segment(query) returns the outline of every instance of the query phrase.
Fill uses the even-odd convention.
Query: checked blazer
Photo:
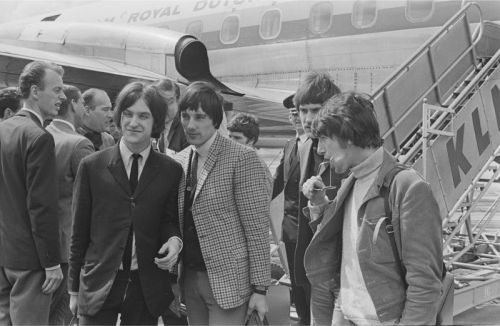
[[[193,219],[195,224],[203,257],[206,267],[211,288],[218,305],[224,309],[235,308],[247,302],[252,292],[252,285],[268,286],[270,281],[269,221],[270,217],[270,201],[269,182],[264,168],[255,151],[222,136],[217,132],[204,165],[199,173],[198,184],[192,206]],[[179,211],[181,232],[183,232],[184,218],[184,196],[186,185],[186,177],[192,146],[181,151],[175,158],[182,166],[184,171],[179,190]],[[181,273],[180,286],[183,282]]]

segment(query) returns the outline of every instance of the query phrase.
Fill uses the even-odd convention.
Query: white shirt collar
[[[26,107],[24,107],[20,110],[24,110],[29,112],[36,116],[39,120],[41,125],[43,126],[43,124],[44,120],[42,118],[40,114],[39,114],[33,110]]]
[[[131,158],[132,154],[134,154],[126,145],[123,140],[124,139],[121,139],[119,145],[120,154],[123,161],[126,166],[127,164]],[[149,156],[151,149],[150,145],[148,147],[138,154],[140,154],[142,158],[142,162],[146,162]]]
[[[71,122],[61,119],[55,119],[51,120],[54,122],[58,122],[68,125],[75,133],[76,131],[76,130],[74,126]]]
[[[214,141],[218,131],[215,131],[213,135],[203,144],[197,148],[194,146],[191,148],[197,152],[199,156],[205,157],[208,156],[209,150]]]

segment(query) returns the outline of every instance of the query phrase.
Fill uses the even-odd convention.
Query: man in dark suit
[[[321,164],[325,158],[317,152],[318,139],[313,136],[311,130],[312,122],[325,102],[334,95],[341,92],[327,73],[312,72],[308,74],[298,89],[294,97],[294,103],[298,110],[304,131],[309,138],[305,142],[299,149],[300,165],[300,177],[299,186],[301,190],[304,181],[315,175],[320,176],[326,185],[334,187],[325,191],[329,198],[335,198],[337,190],[344,175],[336,174],[328,164]],[[306,292],[306,299],[316,303],[311,306],[311,323],[315,325],[331,324],[331,318],[334,306],[331,292],[327,289],[317,286],[312,288],[307,278],[303,262],[305,251],[313,236],[313,232],[309,225],[309,220],[303,213],[303,208],[307,206],[307,198],[300,192],[299,199],[299,213],[297,245],[295,252],[295,281],[298,286],[303,286]],[[329,324],[326,320],[330,320]]]
[[[284,148],[280,163],[277,168],[274,176],[273,193],[273,199],[284,191],[284,205],[285,209],[282,224],[282,240],[285,245],[286,255],[290,274],[291,290],[291,301],[295,306],[300,325],[308,325],[310,322],[310,311],[309,303],[306,299],[306,294],[303,287],[297,286],[295,280],[294,259],[297,242],[298,222],[299,189],[300,171],[298,149],[304,143],[307,138],[302,128],[298,112],[293,103],[293,93],[283,101],[283,105],[290,110],[289,115],[289,119],[293,127],[296,131],[296,136],[288,140]]]
[[[67,281],[69,246],[72,221],[71,212],[73,188],[74,182],[79,164],[82,159],[95,151],[91,142],[85,137],[76,132],[76,128],[81,126],[84,109],[82,95],[79,89],[73,86],[65,85],[64,90],[66,100],[61,103],[58,114],[47,127],[46,130],[54,137],[58,188],[59,192],[58,207],[59,231],[61,243],[61,255],[62,261],[61,265],[65,281],[54,293],[50,311],[49,320],[50,325],[68,325],[72,315],[69,309],[69,294],[67,290]]]
[[[24,102],[23,108],[13,117],[0,123],[0,202],[0,324],[47,324],[52,293],[57,289],[62,280],[57,213],[57,191],[54,144],[52,136],[42,128],[44,120],[57,114],[60,105],[64,98],[62,77],[64,72],[61,67],[50,63],[35,61],[25,66],[19,78],[19,86]]]
[[[162,153],[169,153],[174,154],[183,150],[189,145],[180,121],[180,117],[178,111],[178,103],[180,96],[180,88],[176,83],[168,79],[162,79],[155,83],[162,91],[162,93],[165,97],[168,105],[165,123],[165,129],[161,134],[157,142],[158,150]]]
[[[84,158],[80,165],[75,183],[73,202],[74,221],[72,234],[69,273],[70,307],[74,313],[78,309],[81,324],[115,325],[121,313],[121,324],[135,324],[156,325],[160,314],[166,311],[173,298],[169,280],[169,271],[175,264],[182,246],[178,225],[177,204],[179,184],[182,173],[180,165],[168,157],[152,150],[151,137],[157,137],[164,127],[165,111],[165,102],[157,87],[135,82],[124,87],[116,99],[115,120],[124,133],[119,144]]]

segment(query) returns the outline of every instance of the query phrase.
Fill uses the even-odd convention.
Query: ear
[[[90,107],[88,105],[84,105],[84,114],[87,115],[90,113]]]
[[[31,85],[30,90],[30,94],[36,99],[38,99],[38,93],[39,89],[37,85]]]

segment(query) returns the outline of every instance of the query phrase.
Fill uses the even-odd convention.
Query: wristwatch
[[[253,292],[259,294],[263,295],[267,295],[268,288],[267,286],[263,286],[253,285]]]

